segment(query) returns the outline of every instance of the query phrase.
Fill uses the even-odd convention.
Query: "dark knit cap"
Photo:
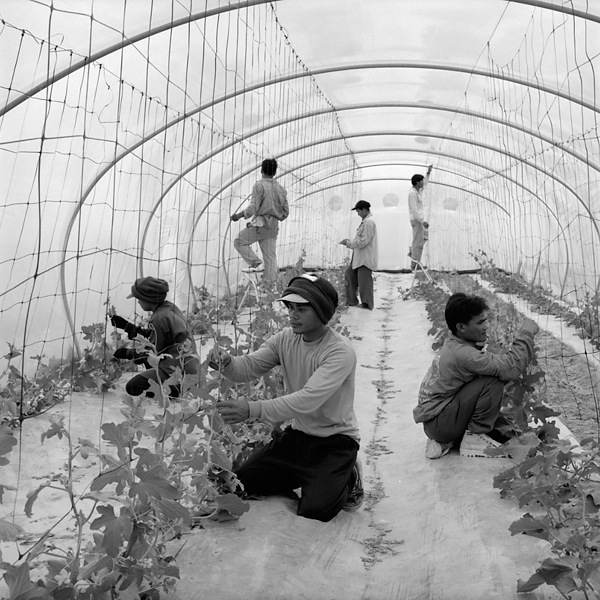
[[[313,308],[322,322],[327,324],[335,313],[338,303],[338,295],[336,290],[330,282],[323,278],[312,274],[308,273],[291,279],[279,300],[284,301],[302,303],[309,303]]]
[[[155,304],[163,303],[169,290],[169,284],[165,280],[149,276],[149,277],[138,278],[132,286],[131,289],[131,293],[128,298],[134,297],[140,300]]]

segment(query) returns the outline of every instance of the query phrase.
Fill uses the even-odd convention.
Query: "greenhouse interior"
[[[301,600],[531,600],[600,598],[600,73],[600,0],[327,0],[0,0],[0,188],[1,192],[0,395],[0,597],[9,600]]]

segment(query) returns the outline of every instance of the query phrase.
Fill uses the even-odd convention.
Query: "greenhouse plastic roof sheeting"
[[[277,180],[287,189],[291,216],[281,224],[277,251],[280,268],[302,259],[308,268],[342,265],[349,253],[337,242],[353,233],[357,224],[352,208],[358,199],[368,199],[380,229],[380,269],[405,269],[410,227],[406,203],[411,176],[434,166],[427,193],[430,234],[426,258],[431,269],[474,269],[481,255],[572,302],[598,291],[600,235],[598,93],[600,1],[471,0],[452,3],[441,0],[419,2],[334,0],[226,1],[4,0],[0,6],[0,146],[2,205],[1,233],[3,294],[0,307],[2,339],[34,354],[80,352],[82,327],[105,319],[107,306],[121,306],[135,277],[152,274],[168,280],[180,307],[193,312],[204,289],[224,296],[236,290],[243,264],[233,245],[239,226],[228,217],[246,204],[264,158],[278,159]]]

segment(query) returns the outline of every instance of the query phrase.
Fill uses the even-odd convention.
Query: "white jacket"
[[[353,249],[352,264],[352,268],[355,269],[361,266],[365,266],[371,270],[377,270],[378,262],[378,246],[377,231],[376,224],[370,212],[363,220],[359,226],[355,237],[347,242],[347,247]]]

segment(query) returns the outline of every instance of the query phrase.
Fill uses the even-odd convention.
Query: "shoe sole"
[[[497,448],[503,445],[490,438],[477,434],[468,433],[468,440],[477,440],[476,445],[472,445],[470,441],[461,443],[459,451],[460,456],[472,458],[509,458],[509,455],[495,455],[491,456],[485,453],[486,448]]]

